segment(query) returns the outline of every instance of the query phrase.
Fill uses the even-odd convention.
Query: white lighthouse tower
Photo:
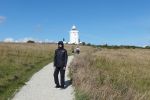
[[[73,44],[79,44],[79,33],[78,35],[79,31],[77,29],[75,25],[73,25],[71,30],[70,33],[70,42],[68,43]]]

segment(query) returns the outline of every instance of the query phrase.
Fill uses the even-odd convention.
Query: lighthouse
[[[79,32],[76,27],[77,26],[73,25],[71,30],[70,33],[70,42],[68,43],[73,44],[79,44]]]

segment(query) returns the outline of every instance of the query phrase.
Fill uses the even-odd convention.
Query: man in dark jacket
[[[55,50],[54,61],[54,65],[55,69],[54,74],[54,79],[56,86],[56,88],[64,88],[65,82],[65,71],[67,63],[68,55],[67,56],[67,51],[68,50],[64,49],[64,45],[62,41],[59,41],[58,44],[58,49]],[[61,86],[59,83],[58,75],[60,71],[60,77],[61,75],[60,79],[61,77]]]

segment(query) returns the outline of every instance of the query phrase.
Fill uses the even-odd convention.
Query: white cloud
[[[23,42],[24,43],[30,40],[37,42],[35,41],[37,40],[31,37],[25,37],[25,38],[17,40],[17,42]]]
[[[51,40],[47,39],[45,39],[44,42],[48,42],[46,43],[51,42],[53,42]]]
[[[12,38],[8,38],[4,39],[4,42],[14,42],[14,39]]]
[[[2,41],[5,42],[10,42],[21,43],[25,43],[30,40],[35,41],[37,43],[57,43],[55,41],[47,39],[43,40],[36,39],[31,37],[26,37],[24,38],[15,40],[12,38],[7,38]]]
[[[0,16],[0,24],[5,22],[6,18],[5,16]]]

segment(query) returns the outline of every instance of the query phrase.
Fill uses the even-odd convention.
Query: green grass
[[[27,43],[22,44],[20,43],[17,44],[13,43],[0,43],[0,100],[8,100],[8,99],[13,97],[16,91],[17,93],[18,89],[25,85],[25,81],[26,83],[34,73],[38,71],[42,68],[49,63],[53,61],[54,52],[57,47],[57,44],[45,44]],[[75,48],[76,45],[65,45],[66,50],[67,48],[68,54],[69,55],[71,55],[71,50],[72,46],[74,46]],[[89,47],[85,46],[81,46],[81,51],[85,51],[89,49]]]
[[[75,94],[76,100],[90,100],[89,96],[85,93],[83,92],[85,91],[75,90]]]
[[[24,85],[27,80],[36,72],[46,65],[47,64],[53,61],[53,57],[54,51],[57,47],[57,45],[41,44],[20,44],[0,43],[0,100],[6,100],[11,97],[12,97],[15,91],[19,88]]]

